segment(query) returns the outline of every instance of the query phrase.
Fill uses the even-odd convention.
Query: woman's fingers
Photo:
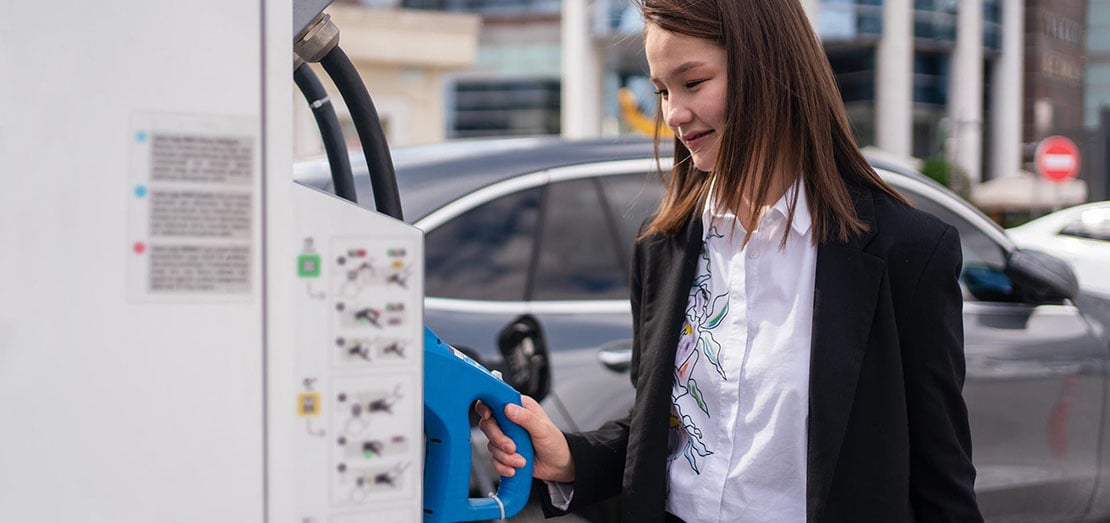
[[[535,399],[530,396],[526,395],[522,395],[522,405],[527,409],[534,412],[541,414],[546,418],[546,414],[540,405]]]
[[[522,396],[523,407],[513,404],[506,405],[505,413],[509,420],[519,425],[527,431],[533,438],[542,435],[545,431],[549,431],[552,427],[542,407],[528,396]]]
[[[519,454],[506,452],[491,443],[486,445],[495,462],[496,462],[509,467],[520,468],[526,465],[526,461],[524,457]]]
[[[496,421],[497,420],[490,415],[481,420],[478,425],[480,429],[485,435],[491,444],[509,453],[515,452],[515,444],[511,439],[503,433]]]
[[[535,468],[532,473],[540,479],[569,482],[574,480],[574,466],[566,440],[561,431],[555,426],[539,404],[532,397],[522,396],[521,405],[510,404],[504,408],[505,418],[525,429],[531,439],[535,454]],[[516,474],[514,469],[524,467],[527,463],[523,456],[517,453],[515,443],[504,433],[487,405],[479,403],[474,407],[480,418],[479,427],[489,441],[488,448],[491,454],[491,461],[495,469],[501,476],[510,477]]]

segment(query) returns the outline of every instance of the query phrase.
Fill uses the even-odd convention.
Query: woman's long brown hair
[[[727,103],[714,172],[708,174],[694,167],[689,151],[676,136],[673,168],[669,177],[663,177],[667,188],[661,206],[642,234],[675,234],[695,212],[700,212],[712,184],[718,205],[738,213],[745,195],[751,203],[745,223],[758,223],[761,204],[765,204],[774,173],[800,176],[805,186],[816,244],[835,238],[843,242],[869,228],[857,215],[846,181],[873,187],[908,205],[907,200],[879,178],[858,150],[829,62],[798,0],[639,0],[645,22],[671,32],[710,41],[726,50],[728,83]],[[788,224],[794,220],[797,192],[789,204]],[[656,141],[662,125],[661,104],[656,117]]]

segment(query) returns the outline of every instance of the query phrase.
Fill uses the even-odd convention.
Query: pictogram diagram
[[[405,249],[387,249],[387,256],[380,259],[371,256],[368,250],[363,248],[353,248],[344,250],[336,259],[337,272],[342,278],[341,284],[338,290],[338,295],[347,298],[357,297],[370,288],[377,287],[390,287],[406,290],[409,286],[409,279],[412,275],[413,267],[405,259],[388,256],[388,253],[404,253]]]
[[[376,420],[381,425],[386,427],[389,423],[388,419],[380,421],[380,417],[390,417],[406,398],[405,387],[400,383],[396,383],[391,390],[387,389],[369,389],[358,391],[353,393],[341,392],[337,395],[337,410],[340,418],[346,418],[342,425],[338,427],[343,435],[350,437],[358,436],[371,429]],[[412,402],[404,402],[405,405]]]
[[[336,341],[337,351],[336,355],[337,361],[345,366],[352,364],[362,364],[400,362],[405,361],[409,353],[409,342],[403,338],[387,337],[360,337],[350,338],[338,337]]]
[[[344,462],[338,465],[333,499],[333,503],[340,506],[349,505],[356,505],[366,502],[371,498],[383,495],[392,496],[398,491],[403,489],[407,490],[412,482],[411,462],[405,461],[390,465],[347,466]]]
[[[405,302],[390,302],[379,304],[369,304],[356,302],[338,301],[335,310],[339,317],[340,327],[345,330],[356,329],[363,329],[382,330],[388,327],[400,327],[406,324],[407,316]]]
[[[419,266],[410,259],[410,249],[384,242],[361,242],[355,239],[337,240],[332,241],[333,270],[331,277],[333,296],[332,324],[338,350],[334,352],[332,363],[340,368],[406,361],[406,355],[416,340],[401,339],[400,335],[407,330],[419,315],[420,298],[410,288],[412,276]]]
[[[411,489],[417,480],[408,469],[414,449],[419,450],[420,441],[415,441],[410,434],[406,434],[407,420],[419,409],[416,377],[403,375],[376,379],[372,383],[354,377],[334,380],[333,389],[334,410],[331,419],[331,432],[334,436],[332,455],[334,475],[332,486],[333,503],[339,506],[357,505],[378,494],[392,495],[397,489]]]

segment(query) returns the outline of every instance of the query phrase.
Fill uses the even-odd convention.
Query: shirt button
[[[759,252],[754,250],[750,250],[752,251],[748,253],[749,260],[750,259],[754,260],[759,258]]]

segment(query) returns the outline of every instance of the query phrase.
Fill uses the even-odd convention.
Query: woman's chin
[[[701,171],[708,172],[712,172],[714,165],[714,161],[709,159],[703,158],[699,158],[698,155],[693,155],[693,162],[696,168]]]
[[[691,159],[695,167],[699,170],[707,172],[712,172],[715,166],[718,149],[715,143],[706,143],[701,145],[696,149],[691,151]]]

